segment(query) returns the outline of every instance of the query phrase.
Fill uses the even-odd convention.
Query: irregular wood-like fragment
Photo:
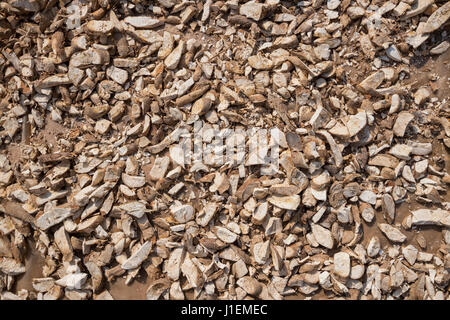
[[[141,202],[135,201],[133,202],[129,202],[121,205],[120,208],[126,212],[128,214],[133,216],[137,218],[140,218],[145,214],[146,210],[146,205],[143,203]]]
[[[273,65],[273,62],[269,59],[259,55],[255,56],[252,56],[248,58],[248,62],[251,67],[257,70],[268,70],[272,69]]]
[[[440,28],[450,17],[450,4],[448,1],[447,3],[438,8],[428,19],[424,28],[423,32],[428,33],[432,32]]]
[[[434,2],[434,0],[418,0],[414,2],[410,10],[406,12],[402,19],[408,19],[422,13],[430,7]]]
[[[387,238],[393,242],[401,243],[405,241],[407,237],[396,228],[388,224],[382,223],[377,225],[378,227],[383,233]]]
[[[327,229],[321,226],[316,224],[312,224],[311,226],[312,232],[316,241],[321,245],[325,247],[325,248],[332,249],[334,245],[334,241],[331,232]]]
[[[195,265],[190,257],[186,256],[183,263],[182,262],[181,270],[184,275],[187,279],[190,285],[195,288],[201,287],[204,281],[201,273],[196,265]]]
[[[103,274],[101,268],[96,264],[93,262],[89,261],[85,263],[86,268],[87,268],[90,275],[91,276],[92,284],[94,292],[98,292],[101,286],[103,278]]]
[[[390,155],[386,154],[379,154],[369,160],[368,163],[369,165],[386,167],[394,169],[396,168],[399,162],[400,161],[396,158]]]
[[[0,212],[5,214],[19,219],[29,223],[36,223],[35,218],[25,211],[20,204],[12,201],[3,200],[0,205]]]
[[[206,226],[213,218],[216,212],[217,212],[218,206],[216,203],[208,203],[203,209],[203,210],[198,213],[196,219],[196,223],[200,225],[201,226]]]
[[[326,131],[322,130],[321,129],[318,133],[324,136],[330,146],[335,162],[336,167],[340,168],[341,167],[343,163],[343,159],[342,154],[337,144],[331,134]]]
[[[113,30],[114,26],[113,22],[109,21],[93,20],[92,20],[87,23],[86,27],[88,31],[93,33],[100,34],[107,34],[111,32]]]
[[[254,257],[256,262],[261,265],[266,263],[270,256],[270,242],[268,239],[267,241],[258,243],[255,244],[253,250]]]
[[[136,268],[140,266],[145,259],[147,259],[147,258],[150,253],[152,248],[152,244],[150,241],[146,241],[145,243],[141,245],[139,249],[135,250],[137,251],[131,255],[129,259],[128,259],[120,266],[124,269],[127,270],[131,270]]]
[[[167,274],[170,279],[175,281],[179,279],[180,274],[181,270],[181,265],[183,261],[185,252],[183,248],[176,248],[171,252],[167,265]]]
[[[259,21],[264,18],[264,17],[266,13],[267,12],[265,7],[264,4],[251,1],[241,5],[239,8],[239,14],[247,17],[256,21]]]
[[[11,276],[20,274],[25,273],[26,269],[24,265],[22,263],[18,262],[14,259],[5,257],[0,257],[0,271],[3,273]]]
[[[46,164],[45,163],[57,162],[65,160],[70,160],[74,158],[75,156],[75,154],[66,152],[59,152],[57,153],[52,153],[40,155],[38,158],[39,162]]]
[[[170,281],[167,279],[160,279],[155,281],[147,288],[146,295],[147,300],[158,300],[161,295],[167,290],[169,289],[170,285]]]
[[[73,255],[73,251],[72,244],[70,240],[69,235],[66,231],[64,226],[62,226],[55,232],[54,237],[55,243],[63,255],[65,261],[72,261]]]
[[[172,70],[176,68],[178,65],[184,52],[185,48],[185,43],[182,39],[182,41],[180,41],[178,45],[167,57],[164,61],[164,63],[168,69]]]
[[[46,230],[55,225],[56,225],[64,220],[69,217],[73,215],[74,211],[73,209],[66,207],[55,207],[46,211],[40,216],[36,219],[36,226],[42,230]]]
[[[158,19],[152,17],[146,16],[127,16],[129,17],[125,17],[124,21],[129,24],[136,28],[143,28],[141,29],[150,28],[155,28],[163,24],[163,22]]]
[[[412,225],[433,225],[449,227],[450,225],[450,214],[448,210],[443,210],[438,208],[433,210],[431,209],[420,209],[413,211],[411,211],[412,215],[412,222],[411,220]]]
[[[268,200],[273,205],[283,209],[290,210],[296,210],[300,204],[300,200],[301,200],[299,195],[294,195],[290,196],[283,196],[285,197],[273,196],[269,197]]]
[[[395,218],[395,204],[394,200],[391,195],[388,194],[384,194],[382,200],[382,204],[385,215],[388,220],[388,221],[393,222]]]
[[[158,180],[164,177],[167,171],[168,167],[170,163],[170,158],[168,157],[157,157],[151,170],[149,173],[149,176],[151,180]]]
[[[238,278],[237,285],[240,287],[248,294],[252,296],[257,297],[260,293],[262,290],[262,286],[255,278],[248,276],[246,276],[239,279]]]
[[[394,125],[393,130],[395,135],[402,137],[404,136],[406,129],[409,123],[414,119],[414,115],[408,112],[401,112],[398,116]]]
[[[350,137],[352,137],[359,133],[366,125],[367,123],[367,118],[366,113],[367,112],[363,111],[355,115],[350,116],[348,121],[346,125],[348,129]]]
[[[209,84],[206,84],[197,89],[194,90],[187,94],[176,99],[175,104],[178,106],[182,106],[186,104],[190,103],[200,97],[209,90],[210,86]]]
[[[122,174],[122,180],[124,183],[126,185],[131,188],[139,188],[145,185],[145,177],[137,176],[131,176],[127,174],[123,173]]]
[[[339,252],[334,255],[334,270],[335,274],[343,278],[347,278],[350,274],[351,269],[350,256],[345,252]]]
[[[377,71],[365,79],[358,85],[359,89],[363,91],[364,92],[370,93],[372,92],[379,87],[384,80],[385,78],[385,73],[382,71]]]
[[[194,219],[194,208],[190,205],[183,205],[179,203],[173,205],[169,208],[175,220],[180,223],[185,223]]]
[[[223,241],[227,243],[232,243],[236,241],[238,237],[237,234],[234,233],[226,228],[222,227],[215,227],[215,233],[218,238]]]

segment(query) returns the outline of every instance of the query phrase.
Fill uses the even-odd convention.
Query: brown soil
[[[113,298],[117,300],[146,300],[146,291],[149,285],[145,279],[138,280],[134,280],[130,285],[125,285],[125,278],[117,278],[116,280],[107,286],[110,293]]]
[[[445,98],[448,100],[450,97],[450,50],[447,50],[446,52],[440,55],[428,58],[427,59],[424,65],[418,68],[414,67],[411,70],[411,77],[404,83],[411,86],[412,91],[416,90],[420,87],[425,85],[429,85],[433,82],[432,80],[437,74],[438,80],[434,81],[437,88],[437,92],[434,92],[435,96],[441,100]]]
[[[34,291],[32,286],[32,282],[33,278],[43,278],[42,271],[43,267],[45,264],[44,258],[35,248],[34,242],[28,241],[28,247],[29,249],[26,256],[25,262],[25,266],[27,271],[22,275],[18,276],[16,282],[16,290],[18,291],[24,289],[30,291]]]
[[[51,151],[57,151],[56,147],[58,144],[58,139],[63,138],[69,129],[58,123],[50,119],[48,115],[44,129],[38,135],[35,139],[39,141],[44,145],[50,146]]]

